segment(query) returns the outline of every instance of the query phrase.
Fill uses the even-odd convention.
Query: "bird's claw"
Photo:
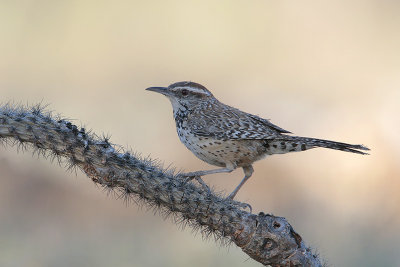
[[[202,172],[189,172],[187,173],[181,173],[176,176],[179,177],[185,177],[190,178],[190,180],[195,178],[197,176],[202,176]]]
[[[239,207],[243,209],[244,211],[247,207],[248,208],[250,213],[252,213],[252,206],[250,204],[237,201],[231,201],[235,204],[234,205]],[[229,197],[228,199],[230,199]]]
[[[211,191],[209,187],[201,178],[201,176],[195,173],[186,173],[184,174],[180,174],[176,177],[180,178],[184,178],[184,183],[186,183],[194,179],[198,182],[207,193],[209,196],[211,193]]]
[[[184,182],[185,183],[186,183],[194,179],[195,179],[196,176],[194,175],[190,175],[190,173],[184,173],[182,174],[178,174],[176,177],[183,180]]]
[[[196,180],[202,187],[207,193],[209,195],[211,195],[211,191],[208,185],[202,180],[200,176],[195,176],[194,179],[196,179]]]

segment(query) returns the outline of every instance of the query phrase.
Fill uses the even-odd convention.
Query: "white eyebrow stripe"
[[[209,97],[210,93],[209,92],[202,89],[197,88],[188,86],[189,87],[186,87],[187,88],[189,88],[189,90],[195,93],[199,93],[208,95]],[[184,87],[181,88],[186,88]]]

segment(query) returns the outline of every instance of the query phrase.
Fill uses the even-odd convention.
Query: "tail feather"
[[[312,138],[304,137],[290,136],[286,136],[288,137],[287,141],[294,142],[301,144],[302,150],[305,150],[317,147],[320,147],[332,149],[349,152],[365,155],[368,155],[368,153],[362,151],[366,151],[371,150],[367,147],[362,145],[356,144],[356,145],[345,143],[327,140],[321,139]]]

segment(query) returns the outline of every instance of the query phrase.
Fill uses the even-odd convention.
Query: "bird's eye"
[[[190,92],[186,89],[183,89],[181,92],[183,96],[187,96],[189,93]]]

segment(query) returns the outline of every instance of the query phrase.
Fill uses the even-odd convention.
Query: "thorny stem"
[[[30,108],[14,107],[7,105],[0,107],[0,140],[5,140],[13,139],[22,146],[28,144],[44,154],[48,153],[58,158],[62,157],[67,159],[70,167],[77,167],[84,171],[94,182],[104,187],[116,190],[128,198],[144,202],[151,207],[158,209],[164,214],[172,216],[176,223],[188,224],[195,229],[199,229],[206,236],[213,235],[217,240],[226,241],[232,241],[253,259],[265,265],[278,266],[322,266],[320,259],[305,244],[300,235],[296,233],[285,218],[262,213],[256,215],[243,210],[244,203],[238,202],[223,198],[191,182],[186,183],[171,172],[163,169],[150,160],[143,160],[127,152],[120,153],[115,146],[110,144],[107,138],[100,138],[96,135],[87,133],[83,128],[79,129],[68,121],[52,115],[39,106]]]

